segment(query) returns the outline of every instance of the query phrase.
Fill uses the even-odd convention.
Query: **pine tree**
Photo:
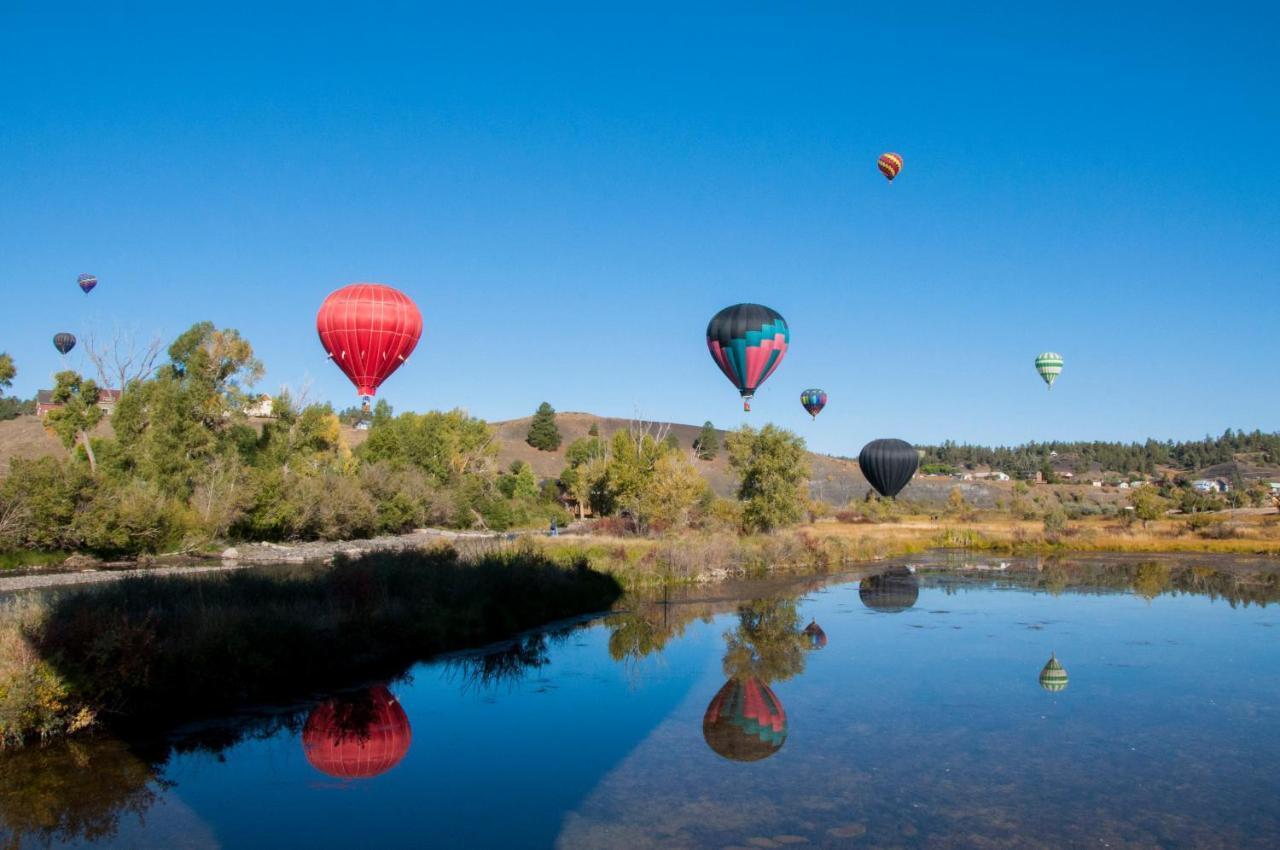
[[[543,402],[537,410],[532,419],[526,440],[529,445],[543,451],[555,451],[561,445],[561,436],[555,421],[555,411],[549,403]]]
[[[592,437],[599,437],[600,433],[598,423],[593,422],[590,427],[588,431],[588,435]]]
[[[717,432],[712,423],[708,420],[703,426],[694,444],[697,455],[700,459],[708,461],[715,459],[719,450],[719,441]]]

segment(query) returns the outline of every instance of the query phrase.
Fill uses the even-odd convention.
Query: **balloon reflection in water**
[[[758,761],[776,753],[784,744],[787,733],[787,718],[783,706],[769,686],[756,677],[744,679],[730,679],[713,698],[704,715],[703,734],[708,746],[719,755],[730,760],[746,762]]]
[[[828,639],[822,628],[817,624],[815,619],[803,630],[803,634],[807,640],[807,648],[813,650],[818,650],[823,648],[828,644]]]
[[[367,779],[384,773],[395,767],[404,757],[410,746],[412,736],[407,716],[395,697],[382,685],[357,694],[331,698],[313,709],[306,722],[302,736],[305,755],[311,765],[327,775],[341,779]]]
[[[905,568],[894,568],[882,574],[861,579],[859,587],[859,595],[862,602],[866,607],[880,612],[895,613],[904,611],[914,606],[918,599],[919,585],[915,575]]]
[[[1064,668],[1056,658],[1056,654],[1051,653],[1051,657],[1042,669],[1039,676],[1040,686],[1045,690],[1051,692],[1060,692],[1066,689],[1068,685],[1068,675]]]

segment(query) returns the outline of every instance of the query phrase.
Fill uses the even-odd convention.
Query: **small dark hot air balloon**
[[[316,706],[307,718],[302,735],[304,751],[308,762],[319,771],[339,779],[366,779],[388,772],[401,761],[410,747],[412,736],[407,716],[395,697],[383,686],[376,686],[358,694],[335,697]]]
[[[826,405],[828,400],[828,396],[826,392],[820,389],[813,388],[802,391],[801,400],[802,405],[811,415],[814,419],[823,409]]]
[[[1068,675],[1064,668],[1056,658],[1056,654],[1051,653],[1051,657],[1042,669],[1039,676],[1039,684],[1045,690],[1051,692],[1060,692],[1066,689],[1068,685]]]
[[[859,455],[859,464],[863,474],[874,489],[883,496],[893,498],[906,486],[916,472],[919,462],[919,454],[909,443],[899,439],[877,439],[864,446]]]
[[[802,631],[807,641],[807,648],[813,650],[818,650],[824,648],[828,642],[827,636],[821,627],[814,620]]]
[[[422,334],[422,317],[417,307],[407,295],[391,287],[374,283],[359,283],[344,287],[330,294],[321,305],[317,318],[317,329],[323,348],[357,388],[359,394],[367,400],[376,394],[377,387],[404,362],[414,350]]]
[[[903,158],[899,154],[891,152],[886,152],[879,157],[877,165],[882,174],[891,182],[897,177],[903,166]]]
[[[913,573],[904,568],[893,568],[881,574],[862,579],[859,584],[859,598],[867,608],[884,613],[899,613],[913,607],[918,600],[919,584]]]
[[[756,390],[776,369],[786,354],[789,344],[789,329],[783,317],[771,308],[758,304],[742,303],[722,309],[709,322],[706,333],[707,346],[713,358],[724,374],[737,387],[744,402],[744,410],[750,411],[750,402]]]
[[[98,282],[96,276],[89,274],[79,274],[77,281],[79,286],[85,294],[90,293],[96,286]]]
[[[53,340],[54,347],[64,356],[70,352],[76,346],[76,336],[66,332],[61,332],[54,335]]]
[[[787,733],[787,721],[784,708],[772,690],[759,678],[752,677],[744,679],[730,679],[717,693],[706,710],[703,721],[703,734],[708,746],[719,755],[730,760],[748,762],[761,760],[774,754],[783,746]]]

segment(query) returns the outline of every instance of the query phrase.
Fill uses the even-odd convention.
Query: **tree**
[[[682,527],[688,524],[690,512],[707,487],[706,481],[686,457],[677,451],[669,450],[657,460],[642,491],[638,506],[637,522],[645,526],[661,530]]]
[[[561,445],[561,437],[555,419],[555,410],[550,404],[544,401],[538,408],[532,419],[526,440],[529,445],[543,451],[555,451]]]
[[[799,436],[770,424],[757,431],[748,425],[728,435],[726,442],[731,465],[739,479],[738,499],[743,503],[743,525],[746,530],[765,532],[801,521],[807,499],[805,484],[809,476],[809,467],[804,441]]]
[[[591,437],[600,437],[600,431],[597,423],[593,422],[588,430],[588,435]]]
[[[706,421],[702,427],[694,443],[694,448],[699,459],[706,461],[714,460],[717,456],[719,451],[719,439],[717,431],[710,421]]]
[[[680,447],[679,439],[675,433],[668,433],[663,442],[666,447],[674,451],[679,451]]]
[[[1135,517],[1140,520],[1145,528],[1148,522],[1159,519],[1164,513],[1167,508],[1167,502],[1163,499],[1150,487],[1142,487],[1130,493],[1130,505],[1134,510]]]
[[[965,519],[969,517],[971,513],[970,508],[959,486],[953,486],[949,492],[946,509],[947,514],[953,517],[961,519]]]
[[[150,379],[157,367],[157,361],[163,348],[162,338],[156,334],[145,344],[139,342],[135,335],[118,327],[113,330],[110,341],[100,340],[94,332],[87,333],[82,340],[83,349],[96,370],[100,381],[105,386],[123,390],[130,382]]]
[[[91,380],[86,380],[74,371],[66,370],[55,375],[56,384],[50,400],[62,406],[49,412],[46,417],[46,428],[57,436],[69,451],[79,442],[83,445],[91,470],[96,472],[97,465],[89,434],[102,419],[103,411],[98,407],[99,393],[96,383]]]
[[[0,388],[8,389],[12,386],[12,382],[16,376],[16,368],[11,357],[8,353],[0,352]]]

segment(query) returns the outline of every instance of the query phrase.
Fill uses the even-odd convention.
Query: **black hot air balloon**
[[[859,455],[859,464],[863,474],[874,489],[885,497],[895,497],[911,479],[917,470],[919,459],[917,451],[908,443],[899,439],[876,439],[864,446]]]
[[[54,335],[53,340],[54,347],[64,356],[68,353],[76,346],[76,336],[66,332],[61,332]]]
[[[898,613],[913,607],[918,599],[919,591],[919,584],[914,574],[904,568],[893,568],[881,574],[862,579],[859,584],[859,596],[864,605],[873,610],[888,613]]]

